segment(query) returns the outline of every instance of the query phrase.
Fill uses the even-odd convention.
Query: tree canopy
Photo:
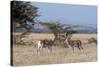
[[[11,15],[13,27],[14,31],[16,28],[24,28],[26,30],[30,30],[32,24],[33,26],[35,22],[35,18],[38,16],[37,11],[38,13],[38,8],[34,6],[29,2],[19,1],[12,1],[11,4]],[[30,22],[31,25],[29,26],[27,23],[27,21]]]
[[[65,31],[71,30],[70,32],[73,30],[71,29],[78,27],[75,25],[70,25],[64,24],[57,22],[42,22],[38,23],[44,26],[48,26],[47,27],[54,35],[55,39],[53,40],[59,40],[60,36],[60,34],[64,31],[62,30],[67,30]],[[66,31],[66,33],[67,33],[67,32]],[[72,33],[73,33],[73,32],[72,31]],[[68,35],[69,37],[69,34]]]

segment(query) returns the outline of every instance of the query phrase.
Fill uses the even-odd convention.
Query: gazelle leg
[[[72,50],[74,51],[74,46],[72,46]]]
[[[37,53],[39,53],[41,48],[42,47],[38,47],[37,49]]]

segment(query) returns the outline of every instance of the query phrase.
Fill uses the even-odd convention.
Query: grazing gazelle
[[[97,44],[97,39],[93,37],[92,36],[89,40],[88,38],[88,43],[93,43]]]
[[[65,40],[65,43],[71,47],[74,52],[74,47],[78,48],[79,50],[82,49],[83,49],[81,40],[72,40],[69,38]]]

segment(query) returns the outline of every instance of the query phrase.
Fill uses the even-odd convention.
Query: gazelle
[[[65,43],[71,47],[74,52],[74,49],[75,47],[79,49],[79,50],[82,49],[83,49],[81,40],[72,40],[69,38],[65,40]]]
[[[37,52],[42,48],[48,48],[51,52],[52,50],[52,48],[53,42],[54,41],[50,40],[44,39],[46,40],[39,40],[37,44]]]

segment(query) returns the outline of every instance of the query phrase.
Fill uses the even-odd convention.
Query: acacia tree
[[[58,39],[59,37],[58,36],[60,32],[59,27],[60,29],[60,24],[55,22],[42,22],[38,23],[44,26],[47,26],[49,30],[53,33],[55,37],[54,40]]]
[[[44,26],[48,26],[47,27],[54,35],[54,42],[59,42],[60,45],[61,41],[61,37],[60,36],[63,30],[66,30],[68,32],[67,30],[70,30],[68,29],[72,30],[72,28],[78,27],[76,26],[64,24],[62,24],[58,22],[40,22],[38,23]],[[63,38],[65,39],[72,36],[72,33],[67,33],[65,37]]]
[[[12,20],[13,32],[20,29],[25,30],[22,34],[23,35],[25,35],[28,31],[29,33],[32,28],[33,25],[34,27],[35,22],[35,18],[40,15],[37,14],[38,8],[34,6],[29,2],[17,1],[12,1],[11,4],[11,16]],[[27,22],[28,22],[28,23],[27,24]],[[32,25],[29,25],[30,24]]]

